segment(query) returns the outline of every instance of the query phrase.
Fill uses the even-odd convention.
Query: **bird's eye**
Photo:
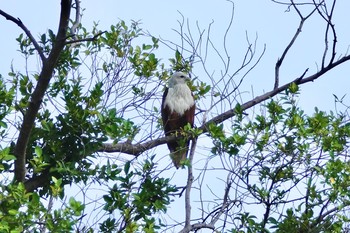
[[[180,78],[185,78],[185,76],[183,75],[181,75]]]

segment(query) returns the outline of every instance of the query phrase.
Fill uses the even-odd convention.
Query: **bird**
[[[192,128],[194,124],[195,108],[195,101],[194,96],[187,84],[189,77],[183,72],[175,72],[168,81],[168,85],[165,89],[162,100],[161,113],[164,131],[166,136],[175,135],[179,132],[189,123]],[[186,159],[189,147],[190,138],[184,142],[186,143],[181,142],[178,138],[176,141],[172,141],[167,143],[168,148],[170,152],[170,156],[177,170],[180,166],[182,161]]]

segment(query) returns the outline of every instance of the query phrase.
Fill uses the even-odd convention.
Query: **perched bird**
[[[175,72],[169,80],[168,84],[163,95],[161,111],[162,118],[165,135],[167,136],[178,133],[182,128],[189,123],[193,128],[194,121],[195,107],[195,103],[193,95],[191,91],[186,82],[187,79],[189,79],[185,73],[181,72]],[[180,139],[173,142],[169,142],[167,145],[171,153],[170,155],[176,168],[178,169],[181,161],[186,159],[188,151],[189,145],[189,139],[184,143],[180,143]]]

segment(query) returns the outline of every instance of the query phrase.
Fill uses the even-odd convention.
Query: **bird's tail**
[[[182,166],[183,161],[185,161],[187,157],[188,149],[189,148],[187,144],[186,146],[180,147],[178,147],[176,151],[172,152],[170,155],[172,160],[174,164],[177,169],[181,166]]]

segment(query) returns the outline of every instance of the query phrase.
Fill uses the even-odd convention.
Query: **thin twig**
[[[291,0],[291,3],[298,15],[299,15],[300,19],[299,25],[293,37],[283,52],[281,58],[278,59],[275,66],[275,76],[274,89],[276,89],[279,87],[280,73],[280,68],[287,54],[291,48],[302,31],[303,26],[305,21],[316,11],[316,8],[311,11],[307,16],[303,16],[301,12],[298,8],[297,5],[301,5],[299,4],[295,4],[293,0]]]
[[[102,31],[90,38],[79,39],[68,41],[65,43],[66,45],[76,43],[91,41],[95,41],[98,37],[107,32],[108,31]]]
[[[293,37],[283,52],[281,58],[278,59],[275,66],[275,76],[274,89],[277,89],[279,86],[279,80],[280,68],[288,52],[295,42],[302,30],[303,25],[305,21],[306,20],[302,17],[301,17],[298,28],[297,29]]]

